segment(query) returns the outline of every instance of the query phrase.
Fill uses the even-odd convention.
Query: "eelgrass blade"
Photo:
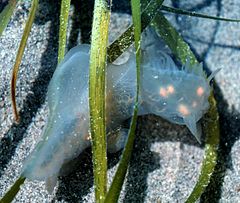
[[[191,16],[196,17],[209,19],[221,21],[234,22],[240,22],[240,19],[233,19],[220,17],[207,15],[205,14],[198,13],[185,10],[177,8],[165,6],[163,5],[161,8],[161,10],[177,14]]]
[[[94,175],[95,197],[95,202],[104,202],[107,190],[107,169],[106,146],[106,135],[105,112],[105,70],[106,66],[107,54],[108,34],[110,18],[110,6],[107,0],[95,0],[93,22],[92,29],[91,46],[90,57],[89,90],[90,121],[91,136],[92,140],[93,164]]]
[[[197,201],[200,197],[209,183],[212,174],[216,165],[217,157],[217,152],[219,141],[220,134],[219,125],[219,117],[216,105],[216,102],[213,95],[213,92],[210,93],[209,100],[210,107],[206,116],[208,117],[207,122],[203,126],[203,130],[206,136],[205,149],[205,155],[202,164],[200,175],[196,184],[192,192],[188,198],[186,202],[189,203],[193,203]],[[184,63],[190,57],[192,65],[197,64],[197,60],[187,44],[177,32],[175,29],[161,13],[159,13],[152,22],[156,30],[162,37],[175,55]]]
[[[108,62],[112,63],[114,61],[133,43],[134,39],[134,34],[133,25],[131,25],[123,34],[108,47]],[[153,18],[160,9],[163,2],[163,0],[152,0],[145,4],[147,5],[145,9],[145,10],[142,11],[141,16],[141,31],[142,31],[149,25]]]
[[[9,22],[10,19],[13,14],[13,12],[15,8],[18,1],[16,0],[10,0],[7,5],[6,5],[4,9],[0,14],[0,36],[1,36],[4,30]]]
[[[198,62],[195,56],[190,49],[189,45],[183,40],[181,36],[165,17],[161,14],[157,14],[154,19],[153,18],[152,24],[157,32],[169,47],[175,56],[184,64],[186,63],[186,59],[189,59],[191,64],[192,65],[193,65]]]
[[[140,73],[141,51],[140,47],[141,37],[141,17],[140,0],[131,0],[132,18],[133,18],[134,32],[135,47],[136,53],[136,72],[137,78],[136,83],[137,81],[136,90],[136,95],[133,116],[131,122],[130,129],[128,133],[128,137],[126,145],[123,152],[121,160],[109,190],[106,198],[105,203],[113,203],[117,202],[120,194],[121,190],[126,174],[128,166],[131,156],[135,137],[135,133],[137,121],[138,103],[139,92],[140,84]]]
[[[15,197],[20,189],[20,186],[24,183],[25,179],[25,177],[19,177],[12,186],[2,198],[1,200],[0,198],[0,203],[8,203],[12,202],[12,201]]]
[[[207,121],[203,126],[204,133],[206,134],[205,154],[199,178],[192,192],[189,196],[186,201],[186,203],[195,203],[201,196],[203,192],[204,192],[210,181],[211,176],[214,171],[217,161],[217,153],[219,142],[220,136],[219,121],[219,117],[216,104],[216,100],[214,98],[213,93],[212,91],[209,100],[210,108],[206,116],[208,117]]]
[[[63,58],[64,58],[66,45],[66,36],[67,32],[68,20],[70,6],[71,0],[62,0],[61,3],[60,21],[59,35],[59,39],[58,56],[58,63],[60,63]]]
[[[19,68],[22,58],[26,45],[28,37],[30,33],[33,22],[38,5],[38,0],[33,0],[32,3],[29,16],[26,24],[22,38],[20,44],[16,58],[12,74],[11,85],[11,97],[13,109],[14,114],[16,122],[19,122],[19,117],[16,102],[16,88],[17,76]]]

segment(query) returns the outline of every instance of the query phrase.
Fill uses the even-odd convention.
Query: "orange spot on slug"
[[[178,107],[178,111],[184,116],[188,116],[190,113],[190,112],[186,105],[182,104],[181,103]]]
[[[172,94],[176,91],[175,90],[173,85],[169,85],[167,88],[167,92],[170,94]]]
[[[204,94],[204,90],[203,87],[199,86],[196,91],[196,92],[198,96],[202,96]]]
[[[160,91],[159,92],[160,96],[164,97],[168,97],[169,95],[174,93],[175,91],[174,86],[172,85],[167,86],[166,88],[160,87]]]
[[[168,95],[168,93],[166,89],[161,87],[159,92],[160,96],[165,97],[169,96]]]

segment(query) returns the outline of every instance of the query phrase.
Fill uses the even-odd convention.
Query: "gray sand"
[[[29,8],[29,3],[22,3],[18,5],[17,11],[0,40],[0,60],[1,80],[0,93],[0,196],[2,196],[13,183],[19,175],[23,161],[37,143],[47,118],[48,111],[46,105],[46,92],[48,84],[57,63],[58,17],[57,5],[52,6],[46,1],[41,1],[40,5],[41,11],[38,12],[21,65],[17,86],[17,101],[20,108],[21,121],[19,125],[14,124],[9,92],[10,86],[11,72]],[[220,73],[216,77],[216,84],[215,91],[220,111],[221,135],[220,153],[218,165],[214,178],[200,202],[240,202],[240,144],[239,140],[240,132],[239,122],[240,112],[240,73],[239,69],[240,59],[240,28],[239,24],[200,19],[189,17],[178,17],[174,15],[167,15],[182,34],[184,38],[191,46],[208,71],[213,71],[221,67]],[[121,202],[183,202],[190,193],[195,184],[198,177],[204,153],[203,146],[200,146],[185,127],[171,124],[160,118],[152,116],[140,117],[134,150],[128,174],[121,197]],[[65,177],[59,178],[58,186],[52,195],[48,195],[43,182],[34,182],[26,181],[14,202],[94,202],[93,181],[90,150],[87,150],[78,161],[75,171]],[[187,0],[173,5],[198,12],[232,18],[240,18],[240,1],[236,0],[208,1],[198,0],[190,4]],[[132,22],[124,3],[118,4],[116,2],[111,24],[111,40],[122,32]],[[109,156],[109,183],[114,174],[121,153]],[[89,22],[86,18],[81,21],[87,30]],[[72,38],[79,39],[77,32],[68,35]],[[73,46],[76,40],[72,40],[69,46]],[[69,27],[77,27],[73,24]]]

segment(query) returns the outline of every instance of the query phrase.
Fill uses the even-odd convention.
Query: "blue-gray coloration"
[[[89,45],[80,45],[70,50],[56,70],[50,83],[48,91],[48,96],[49,116],[47,125],[44,130],[42,139],[24,163],[22,175],[32,180],[46,180],[48,190],[52,191],[56,183],[58,175],[63,164],[78,156],[84,149],[90,146],[89,121],[88,89],[89,65]],[[140,104],[139,115],[150,114],[154,114],[163,117],[171,122],[187,126],[194,136],[200,141],[201,129],[197,123],[209,107],[208,100],[210,89],[209,81],[206,77],[201,65],[197,67],[191,67],[187,62],[184,67],[179,69],[172,60],[170,56],[162,51],[160,43],[157,43],[153,37],[143,42],[142,51],[141,76]],[[121,127],[122,122],[132,116],[136,86],[136,81],[135,58],[134,53],[131,53],[126,63],[118,65],[109,64],[107,68],[107,84],[106,113],[107,131],[109,135],[108,142],[108,147],[110,152],[115,152],[123,148],[126,140],[127,130]]]

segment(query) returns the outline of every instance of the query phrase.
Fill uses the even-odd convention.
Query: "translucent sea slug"
[[[56,70],[49,85],[48,92],[48,100],[49,114],[48,121],[43,133],[42,139],[25,161],[21,174],[31,180],[43,180],[47,181],[47,189],[52,192],[61,168],[64,164],[76,157],[86,148],[90,146],[89,123],[88,87],[89,69],[89,54],[90,46],[85,44],[75,47],[68,52],[65,57]],[[193,68],[188,63],[180,69],[177,67],[169,55],[160,50],[160,44],[150,39],[143,42],[142,51],[140,100],[139,115],[150,114],[154,114],[163,117],[171,122],[187,126],[194,136],[200,141],[201,130],[198,125],[198,121],[208,109],[208,99],[210,92],[209,80],[213,77],[211,76],[207,79],[201,65]],[[135,57],[134,53],[130,53],[128,60],[120,65],[108,64],[107,71],[107,76],[106,117],[108,137],[108,151],[113,152],[123,149],[127,135],[127,129],[120,126],[124,121],[132,116],[136,85]]]

